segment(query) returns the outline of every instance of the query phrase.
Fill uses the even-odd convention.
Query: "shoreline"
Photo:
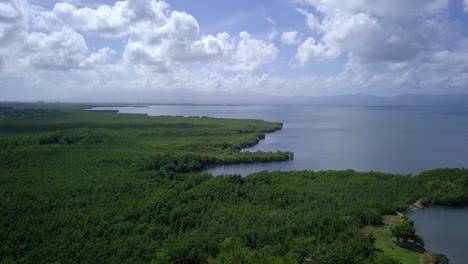
[[[370,233],[375,234],[383,231],[378,229],[390,229],[405,216],[409,217],[412,212],[419,209],[420,210],[431,207],[435,207],[456,208],[453,206],[443,205],[439,205],[441,206],[429,204],[431,205],[426,206],[421,203],[422,199],[420,198],[413,203],[409,205],[406,209],[402,211],[398,211],[393,215],[383,215],[384,221],[383,226],[367,226],[363,229],[366,233]],[[418,257],[419,263],[424,264],[429,264],[450,263],[448,262],[435,262],[437,256],[443,256],[450,260],[448,255],[444,252],[434,252],[425,246],[423,248],[424,252],[413,251],[409,249],[402,247],[395,243],[393,238],[391,237],[387,243],[392,244],[392,250],[395,250],[395,248],[400,248],[400,249],[408,252],[408,253]],[[424,242],[424,238],[418,232],[417,235],[421,237]],[[417,221],[410,219],[414,222]],[[376,246],[378,243],[376,241]]]
[[[407,207],[409,208],[407,208],[401,212],[398,212],[397,210],[396,214],[400,216],[407,216],[408,214],[409,213],[415,209],[422,209],[426,207],[421,203],[421,200],[423,199],[418,199],[412,204]]]

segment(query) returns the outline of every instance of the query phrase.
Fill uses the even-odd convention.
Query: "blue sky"
[[[0,100],[62,100],[97,97],[107,93],[132,92],[144,94],[175,92],[246,94],[256,93],[285,96],[357,94],[361,93],[387,96],[407,93],[426,94],[455,94],[468,92],[468,0],[271,0],[245,0],[235,1],[213,0],[171,0],[167,1],[147,0],[100,1],[80,0],[57,1],[47,0],[1,0],[0,5]]]

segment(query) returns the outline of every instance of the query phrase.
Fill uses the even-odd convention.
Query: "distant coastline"
[[[380,96],[365,94],[353,94],[331,95],[314,96],[308,95],[290,97],[269,95],[258,93],[205,92],[200,92],[180,90],[155,91],[153,90],[142,90],[140,91],[120,91],[117,93],[94,94],[84,95],[78,98],[69,98],[53,99],[38,101],[32,101],[16,102],[8,101],[0,102],[0,104],[22,103],[23,104],[39,103],[44,105],[49,104],[61,104],[66,103],[92,105],[96,106],[141,107],[148,107],[154,105],[206,106],[238,106],[261,105],[305,105],[328,106],[358,106],[383,107],[468,107],[468,94],[404,94],[389,96]]]

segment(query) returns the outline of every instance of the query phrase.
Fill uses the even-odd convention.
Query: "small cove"
[[[418,234],[424,239],[426,248],[430,251],[436,253],[443,253],[447,255],[450,261],[450,264],[465,264],[468,259],[468,208],[440,207],[427,207],[423,209],[414,209],[407,215],[415,222],[415,226]]]

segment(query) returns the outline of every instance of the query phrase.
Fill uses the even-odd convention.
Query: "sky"
[[[468,0],[234,0],[169,0],[165,1],[149,0],[72,0],[64,1],[42,0],[0,0],[0,101],[57,100],[102,99],[108,95],[142,94],[148,97],[166,93],[177,95],[220,93],[245,95],[262,94],[273,96],[314,96],[352,94],[368,94],[382,96],[405,94],[468,94]]]

